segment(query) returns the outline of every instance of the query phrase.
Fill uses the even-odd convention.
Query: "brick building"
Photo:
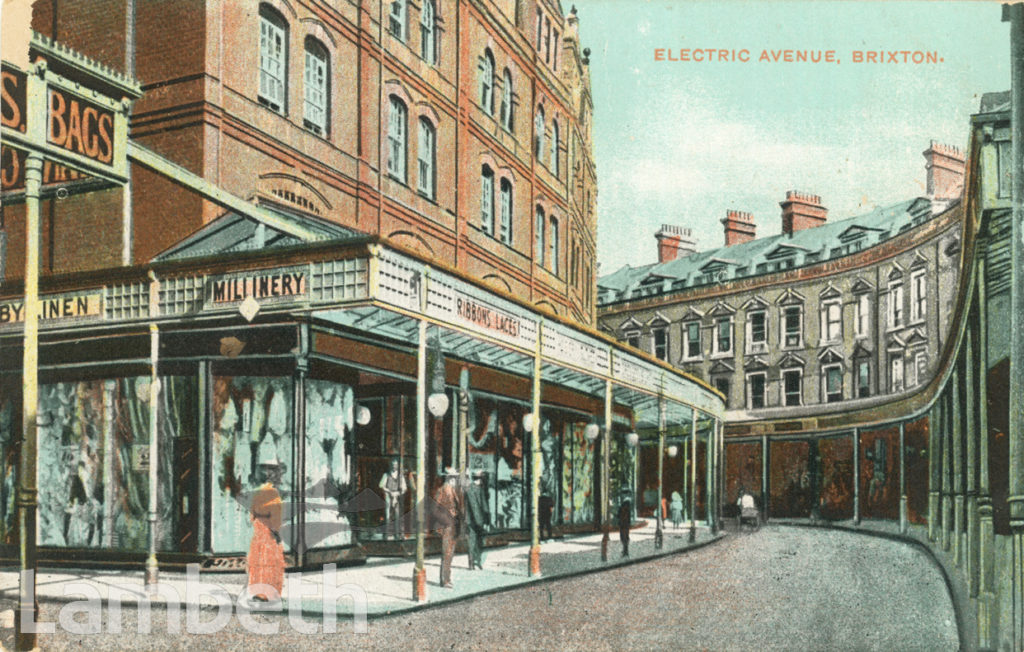
[[[145,94],[131,110],[131,139],[228,192],[276,210],[342,225],[416,250],[545,310],[584,324],[593,324],[596,187],[590,128],[592,110],[587,57],[580,47],[577,18],[552,1],[459,2],[455,0],[305,3],[287,1],[138,3],[125,0],[62,3],[40,0],[34,4],[33,29],[114,69],[135,75]],[[219,216],[224,209],[137,164],[126,203],[119,188],[93,193],[70,206],[56,202],[44,206],[44,272],[62,273],[145,262]],[[22,268],[18,209],[11,208],[2,223],[11,247],[1,277],[16,278]],[[60,238],[74,228],[75,239]]]

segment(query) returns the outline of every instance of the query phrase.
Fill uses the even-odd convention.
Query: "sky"
[[[1009,29],[998,2],[909,2],[726,0],[578,0],[577,5],[582,46],[590,48],[590,70],[594,110],[593,136],[598,180],[598,258],[601,274],[658,261],[654,232],[664,223],[693,228],[699,251],[724,245],[722,219],[729,208],[753,212],[760,237],[781,232],[780,203],[789,189],[820,195],[832,221],[925,194],[924,151],[932,140],[966,149],[971,114],[977,112],[982,93],[1009,89]],[[855,51],[934,52],[936,63],[894,63],[884,54],[885,63],[854,62]],[[682,49],[748,49],[750,61],[678,61]],[[813,53],[833,50],[837,63],[758,61],[762,53],[788,49]]]

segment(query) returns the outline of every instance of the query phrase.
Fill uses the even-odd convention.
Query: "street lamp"
[[[371,420],[371,414],[370,409],[364,406],[358,406],[356,413],[356,420],[357,424],[361,426],[365,426],[369,424]]]
[[[675,445],[670,445],[667,449],[667,453],[670,458],[675,458],[678,453],[678,447]]]
[[[432,416],[439,419],[447,413],[449,406],[449,399],[446,393],[442,392],[437,392],[430,395],[427,400],[427,407]]]
[[[626,441],[628,445],[632,448],[636,448],[639,441],[639,434],[635,432],[631,432],[626,435]]]
[[[600,434],[600,427],[596,423],[592,422],[587,424],[584,429],[584,435],[588,442],[593,443],[597,440]]]

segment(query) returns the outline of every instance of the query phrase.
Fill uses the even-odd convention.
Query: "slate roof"
[[[683,289],[765,274],[814,264],[848,255],[875,246],[933,217],[932,204],[928,198],[919,197],[853,217],[798,231],[790,235],[781,234],[757,239],[745,243],[694,253],[672,261],[636,267],[626,266],[598,280],[598,304],[602,305],[674,292]]]
[[[153,261],[177,260],[228,253],[295,246],[312,242],[345,241],[366,237],[364,233],[327,221],[264,206],[281,218],[315,234],[307,240],[283,232],[249,217],[229,212],[213,220],[180,242],[156,256]]]

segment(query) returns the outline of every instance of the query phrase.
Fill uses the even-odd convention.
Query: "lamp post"
[[[659,402],[658,458],[658,497],[656,507],[656,520],[655,547],[660,550],[663,546],[663,524],[664,516],[662,508],[664,492],[663,482],[664,476],[665,431],[666,425],[666,405],[663,397]]]
[[[691,437],[690,466],[690,517],[689,542],[695,542],[696,487],[696,468],[697,446],[697,411],[691,408],[691,427],[690,431]]]

